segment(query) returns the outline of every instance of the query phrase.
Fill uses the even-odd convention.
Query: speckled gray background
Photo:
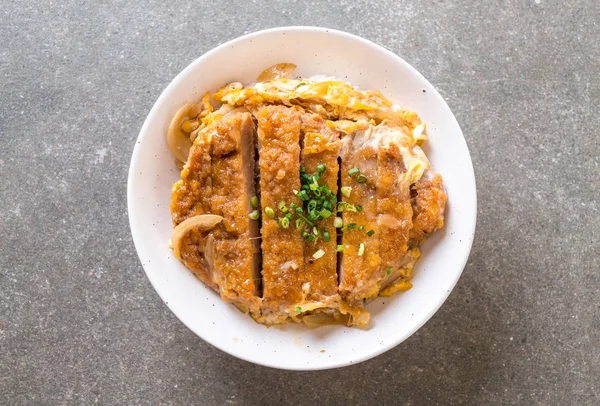
[[[600,222],[598,197],[600,186],[600,6],[597,0],[395,1],[343,1],[335,7],[324,0],[187,2],[171,1],[4,1],[0,11],[0,404],[213,405],[306,405],[446,404],[600,405]],[[444,306],[418,333],[387,354],[354,367],[311,373],[284,372],[251,365],[216,350],[188,331],[162,303],[143,273],[131,241],[126,210],[126,176],[134,140],[150,107],[171,79],[193,59],[222,42],[252,31],[281,25],[318,25],[345,30],[368,38],[403,56],[438,88],[456,114],[472,152],[479,193],[478,228],[471,258],[459,283]]]

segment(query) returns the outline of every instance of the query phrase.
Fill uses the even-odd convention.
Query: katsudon
[[[174,228],[170,243],[176,257],[204,283],[258,322],[268,325],[302,321],[310,327],[328,324],[368,326],[370,315],[365,305],[375,298],[410,289],[413,269],[420,256],[420,246],[428,236],[443,226],[447,198],[441,175],[435,172],[420,146],[427,140],[426,127],[416,113],[402,109],[376,90],[361,91],[346,82],[333,78],[293,78],[294,64],[282,63],[266,69],[253,84],[230,83],[213,94],[208,93],[197,103],[183,105],[173,118],[167,133],[167,142],[176,160],[182,165],[181,178],[173,187],[171,209]]]

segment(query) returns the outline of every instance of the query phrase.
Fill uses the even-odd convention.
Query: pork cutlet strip
[[[283,201],[287,206],[294,201],[300,208],[302,204],[293,191],[300,191],[300,140],[301,120],[299,110],[282,106],[268,106],[256,112],[258,123],[259,156],[262,228],[261,229],[262,241],[261,245],[263,257],[262,267],[263,299],[266,312],[287,311],[302,300],[302,288],[304,273],[304,244],[300,233],[291,224],[285,229],[277,220],[285,215],[278,207],[278,203]],[[273,218],[266,214],[274,212]]]
[[[342,264],[340,268],[340,285],[339,290],[342,297],[353,304],[365,299],[376,297],[379,290],[377,285],[381,262],[379,256],[379,227],[377,221],[376,185],[377,179],[377,151],[379,147],[378,138],[374,135],[372,126],[367,125],[347,135],[342,139],[341,158],[342,162],[340,174],[342,187],[352,187],[351,194],[344,199],[356,208],[363,207],[355,211],[345,209],[342,214],[344,224]],[[372,234],[369,238],[367,233]]]
[[[426,171],[422,177],[411,186],[411,190],[413,213],[413,227],[410,233],[410,238],[409,245],[415,247],[423,243],[427,236],[443,226],[444,222],[444,213],[447,200],[447,195],[444,188],[442,177],[438,174],[431,171]]]
[[[197,141],[191,147],[188,159],[181,172],[181,179],[174,184],[172,191],[172,200],[170,206],[174,227],[185,220],[194,216],[210,213],[210,205],[212,190],[210,144],[205,142],[204,137],[198,137]],[[212,266],[204,255],[208,247],[210,251],[213,238],[209,234],[193,230],[182,237],[180,250],[182,262],[203,282],[215,290],[219,290],[212,277]]]
[[[336,230],[334,226],[335,206],[331,210],[331,216],[320,221],[318,226],[321,230],[321,234],[315,243],[305,240],[304,251],[305,280],[310,284],[306,288],[307,299],[319,300],[336,294],[338,286],[336,240]],[[309,175],[318,172],[317,165],[325,165],[325,170],[318,181],[320,185],[327,185],[335,197],[337,193],[338,173],[339,169],[338,158],[340,146],[340,135],[338,131],[329,127],[326,121],[319,115],[311,113],[304,113],[302,119],[303,147],[301,157],[301,164]],[[319,250],[324,250],[324,255],[316,260],[313,256]],[[323,234],[323,229],[329,233],[329,241],[325,241]]]
[[[402,156],[410,152],[413,141],[411,137],[403,132],[400,127],[395,126],[379,125],[374,130],[379,139],[379,148],[377,158],[377,200],[381,265],[382,272],[381,276],[382,280],[386,279],[393,280],[400,278],[400,270],[407,263],[406,258],[410,230],[412,229],[412,218],[413,212],[411,203],[409,175]]]
[[[244,307],[248,310],[257,310],[259,305],[258,294],[258,287],[260,279],[257,254],[258,250],[256,243],[258,235],[256,220],[251,220],[248,216],[252,210],[251,199],[255,194],[254,185],[254,158],[253,150],[255,130],[251,115],[247,112],[229,113],[216,123],[211,133],[212,153],[212,164],[211,173],[213,194],[211,204],[211,212],[224,218],[222,223],[215,228],[214,233],[213,256],[214,260],[213,279],[218,284],[221,295],[225,300],[233,302]]]
[[[250,200],[253,195],[254,159],[251,149],[245,147],[246,143],[253,143],[255,131],[250,113],[235,112],[227,115],[200,131],[195,140],[181,174],[182,178],[173,188],[171,208],[174,223],[177,224],[186,219],[203,214],[215,214],[223,217],[223,221],[207,234],[192,230],[183,237],[180,250],[182,260],[201,280],[221,293],[222,298],[249,309],[258,308],[257,285],[255,281],[259,279],[256,244],[250,237],[258,237],[258,227],[247,218],[250,211]]]

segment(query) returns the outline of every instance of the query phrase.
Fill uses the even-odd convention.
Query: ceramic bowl
[[[128,211],[134,243],[146,274],[162,300],[186,326],[205,341],[238,358],[270,367],[294,370],[314,370],[347,366],[369,359],[400,344],[430,319],[447,298],[462,272],[470,252],[476,224],[476,189],[473,169],[467,145],[457,121],[442,97],[422,75],[397,55],[367,40],[344,32],[314,27],[284,27],[252,33],[221,45],[198,58],[173,79],[157,100],[143,124],[133,152],[128,179]],[[310,329],[300,324],[266,327],[243,314],[200,281],[175,258],[168,246],[172,226],[169,208],[172,185],[180,176],[167,145],[165,135],[171,118],[182,104],[199,100],[206,91],[214,91],[233,80],[251,84],[265,68],[280,62],[290,62],[297,65],[296,76],[328,75],[343,78],[361,89],[377,89],[401,106],[417,112],[427,125],[429,140],[424,148],[435,170],[442,174],[448,195],[445,227],[433,235],[422,247],[422,256],[414,271],[413,288],[390,298],[380,298],[367,305],[372,317],[369,329],[332,326]]]

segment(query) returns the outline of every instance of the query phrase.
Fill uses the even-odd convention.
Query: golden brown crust
[[[412,217],[413,213],[411,202],[409,184],[403,180],[406,174],[406,170],[400,150],[401,145],[410,142],[399,127],[390,128],[384,126],[376,127],[381,133],[379,148],[377,159],[377,206],[378,214],[381,266],[381,279],[392,277],[394,270],[400,267],[407,252],[409,233],[412,226]]]
[[[259,157],[262,217],[262,243],[263,267],[262,271],[263,287],[263,298],[268,307],[288,306],[301,301],[304,265],[303,256],[303,240],[295,227],[284,228],[279,226],[276,218],[270,218],[264,214],[267,207],[276,209],[279,202],[302,204],[292,191],[300,189],[300,135],[301,121],[299,111],[282,106],[268,106],[257,112],[259,145],[260,151]]]
[[[211,166],[210,145],[203,142],[195,142],[190,151],[189,157],[181,173],[181,180],[175,183],[172,193],[171,212],[174,226],[178,224],[190,217],[201,214],[209,213],[212,194]]]
[[[243,169],[245,163],[242,156],[241,143],[242,132],[255,131],[250,113],[232,113],[202,130],[195,141],[181,175],[182,179],[174,185],[171,207],[173,220],[176,224],[190,217],[208,213],[222,216],[224,220],[209,233],[212,244],[206,246],[207,237],[199,235],[197,231],[191,231],[183,238],[180,250],[183,263],[208,285],[220,292],[223,299],[237,303],[251,309],[257,309],[259,305],[256,276],[253,272],[254,249],[250,240],[248,210],[250,197],[242,192],[246,181]],[[207,254],[214,262],[210,263],[206,260]]]
[[[447,195],[444,189],[442,177],[439,174],[429,173],[424,176],[411,187],[412,199],[412,205],[414,213],[413,218],[413,227],[410,232],[410,245],[415,246],[420,245],[429,234],[442,227],[444,222],[444,213],[447,200]]]
[[[377,173],[377,143],[373,136],[371,126],[344,137],[342,151],[342,162],[340,174],[342,187],[352,187],[351,196],[345,199],[350,204],[363,207],[363,211],[343,211],[343,217],[344,225],[356,224],[356,228],[347,230],[343,235],[343,250],[340,281],[340,295],[352,304],[367,299],[376,297],[379,291],[380,270],[381,260],[379,254],[379,228],[377,219],[376,185]],[[350,176],[349,171],[353,168],[358,168],[367,179],[366,183],[358,183],[355,176]],[[375,233],[370,238],[365,234],[371,230]],[[364,244],[364,253],[360,254],[361,244]]]

